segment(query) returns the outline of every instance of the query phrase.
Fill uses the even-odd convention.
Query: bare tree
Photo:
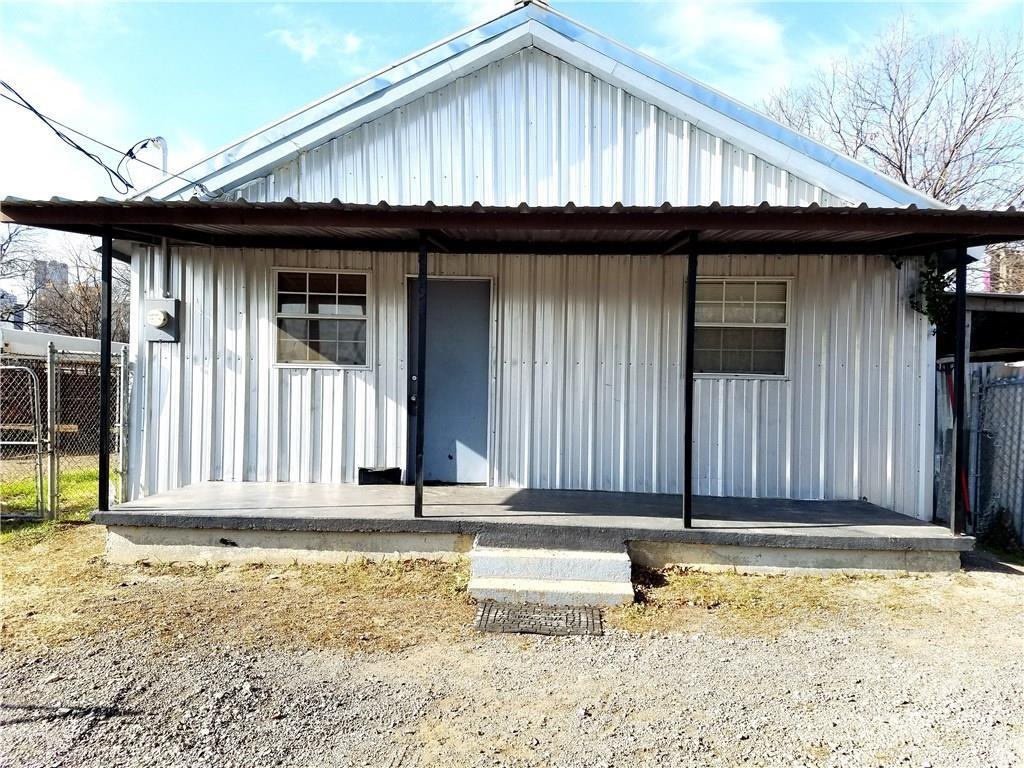
[[[35,263],[43,255],[37,231],[28,227],[7,224],[0,236],[0,289],[8,288],[18,292],[8,294],[11,298],[0,303],[0,321],[11,321],[23,316],[26,309],[32,304],[38,289],[35,279]]]
[[[991,37],[968,40],[957,36],[915,35],[911,18],[903,16],[878,38],[873,46],[857,58],[836,60],[816,73],[808,85],[780,90],[766,100],[764,107],[771,116],[947,204],[1000,208],[1024,203],[1024,45],[1019,39]]]
[[[50,283],[36,293],[31,308],[32,321],[35,327],[70,336],[98,338],[100,329],[101,305],[101,279],[99,259],[86,240],[66,240],[59,260],[68,266],[68,280]],[[126,265],[116,261],[113,266],[111,299],[112,315],[112,336],[114,341],[127,343],[129,330],[130,276]]]

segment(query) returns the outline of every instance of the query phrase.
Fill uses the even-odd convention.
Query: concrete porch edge
[[[114,511],[92,514],[93,522],[108,526],[245,531],[269,531],[310,533],[451,534],[474,537],[483,534],[516,540],[522,546],[577,548],[598,548],[638,541],[656,541],[700,545],[810,549],[892,551],[970,551],[975,543],[973,537],[856,535],[803,533],[781,533],[769,530],[726,530],[700,527],[674,530],[627,526],[591,526],[560,524],[541,524],[524,521],[489,521],[430,517],[427,506],[426,517],[405,519],[383,518],[318,517],[313,515],[258,515],[206,514],[183,511],[175,512]]]

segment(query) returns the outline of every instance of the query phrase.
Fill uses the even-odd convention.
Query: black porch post
[[[104,230],[102,237],[101,254],[100,330],[100,360],[99,425],[99,460],[98,505],[99,511],[109,511],[109,503],[110,447],[109,442],[110,424],[111,377],[112,371],[111,332],[112,239],[109,228]]]
[[[414,377],[415,385],[415,423],[416,427],[415,444],[415,493],[414,516],[418,518],[423,515],[424,453],[426,344],[427,340],[427,267],[428,255],[426,239],[421,233],[418,258],[417,297],[418,320],[417,325],[417,369]]]
[[[685,343],[684,380],[684,405],[685,409],[683,437],[683,528],[690,528],[692,524],[692,514],[693,436],[694,356],[696,291],[699,254],[697,250],[696,235],[692,235],[687,256],[687,276],[685,298]]]
[[[955,285],[955,331],[953,420],[954,442],[954,467],[953,490],[954,502],[950,517],[950,528],[952,533],[959,534],[964,533],[967,505],[966,495],[967,491],[966,477],[967,463],[967,436],[965,427],[966,379],[965,371],[968,357],[966,326],[966,278],[967,254],[966,248],[958,248],[956,256]]]

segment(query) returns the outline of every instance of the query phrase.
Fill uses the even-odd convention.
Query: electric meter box
[[[160,299],[146,299],[144,303],[144,323],[147,341],[162,343],[175,343],[179,341],[179,321],[180,303],[179,299],[162,298]]]

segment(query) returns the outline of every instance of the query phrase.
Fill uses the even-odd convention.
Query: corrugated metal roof
[[[799,206],[671,206],[633,206],[583,207],[572,204],[550,207],[473,205],[469,206],[406,206],[347,204],[336,200],[328,203],[221,201],[164,201],[66,200],[32,201],[7,198],[0,207],[0,221],[95,235],[107,229],[117,238],[144,242],[162,238],[208,246],[369,250],[416,250],[423,236],[433,251],[471,253],[588,253],[667,254],[685,252],[692,248],[702,253],[877,253],[892,254],[916,253],[1024,239],[1024,212],[939,209]]]

